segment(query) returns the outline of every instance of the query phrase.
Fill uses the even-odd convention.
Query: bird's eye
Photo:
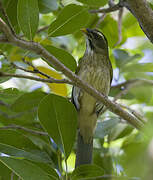
[[[97,31],[93,33],[94,38],[98,40],[99,38],[99,40],[102,39],[105,41],[105,37],[104,36],[101,32]]]
[[[103,49],[107,48],[108,44],[106,39],[104,35],[100,32],[96,30],[97,31],[93,31],[92,36],[93,36],[94,44],[98,47]]]

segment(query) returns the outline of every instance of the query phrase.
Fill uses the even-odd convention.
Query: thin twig
[[[122,22],[123,12],[123,8],[120,8],[118,15],[118,40],[114,46],[114,47],[120,44],[122,40]]]
[[[34,130],[30,129],[17,125],[13,124],[14,125],[11,125],[0,127],[0,130],[4,129],[2,130],[6,129],[4,130],[9,129],[17,129],[25,131],[30,133],[33,134],[44,136],[48,136],[48,133]]]
[[[38,34],[48,29],[50,25],[45,25],[47,26],[41,27],[41,28],[37,30],[37,34]],[[24,37],[24,34],[23,34],[19,37],[22,38]]]
[[[117,4],[111,7],[107,8],[100,9],[96,10],[89,10],[90,13],[108,13],[113,12],[119,10],[122,6],[122,4],[120,3]]]
[[[101,23],[105,18],[106,17],[106,13],[103,13],[99,19],[96,25],[96,28],[98,28]]]
[[[135,80],[134,82],[134,80],[130,83],[125,84],[127,85],[121,86],[120,90],[121,88],[121,91],[114,97],[114,101],[116,101],[116,100],[121,98],[123,95],[127,94],[128,91],[133,87],[142,83],[143,82]]]
[[[11,61],[11,65],[16,69],[19,69],[26,72],[33,73],[37,73],[37,72],[23,68],[19,66],[12,62]]]
[[[48,79],[52,79],[52,77],[45,73],[36,68],[31,62],[25,60],[25,58],[22,58],[23,62],[24,62],[30,66],[34,69],[33,72],[40,74],[48,78]]]
[[[32,63],[29,62],[24,60],[25,63],[29,65],[34,69],[32,70],[26,69],[15,64],[16,63],[11,62],[11,64],[14,68],[19,69],[23,71],[36,74],[36,73],[39,74],[40,74],[48,78],[49,79],[53,78],[52,77],[44,73],[38,69],[34,66],[33,67]]]
[[[50,25],[45,25],[47,26],[42,27],[39,29],[38,29],[37,33],[42,33],[40,32],[44,31],[48,29]]]
[[[128,110],[135,116],[143,122],[146,123],[148,121],[145,119],[144,118],[141,114],[130,108],[130,107],[123,104],[120,104],[122,107]]]
[[[52,78],[47,79],[35,77],[27,75],[19,74],[12,74],[1,72],[0,73],[0,77],[10,77],[19,78],[23,78],[37,81],[49,83],[56,83],[60,84],[65,83],[73,85],[74,84],[70,81],[66,79],[60,79],[60,80]]]

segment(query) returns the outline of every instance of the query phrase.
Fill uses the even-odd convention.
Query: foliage
[[[143,179],[153,179],[153,138],[152,128],[153,108],[153,91],[152,87],[153,75],[153,60],[152,56],[153,52],[153,46],[146,38],[137,21],[130,12],[125,11],[122,20],[122,40],[117,44],[119,38],[118,29],[118,21],[117,16],[118,12],[107,13],[102,22],[102,16],[98,14],[90,13],[90,9],[107,7],[109,1],[105,0],[41,0],[2,0],[6,12],[12,27],[17,35],[26,40],[38,42],[49,52],[68,68],[75,72],[78,59],[83,55],[85,48],[84,36],[81,34],[80,29],[86,27],[93,28],[97,28],[102,31],[108,40],[110,57],[114,71],[114,76],[110,96],[116,98],[119,103],[124,104],[123,108],[140,118],[148,121],[143,133],[137,130],[126,122],[107,110],[98,120],[94,143],[94,153],[93,155],[94,165],[85,165],[74,169],[74,163],[76,147],[75,143],[77,127],[77,113],[74,106],[69,100],[71,93],[71,85],[50,83],[37,83],[33,81],[22,79],[16,79],[9,77],[0,77],[0,179],[4,180],[13,179],[34,180],[38,179],[42,180],[75,179],[109,179],[118,179],[118,177],[125,179],[129,177]],[[30,74],[16,67],[21,67],[30,71],[35,70],[29,75],[40,78],[47,78],[46,74],[51,77],[60,80],[64,78],[63,74],[51,64],[47,64],[44,59],[31,52],[9,44],[0,43],[0,72],[12,74],[21,74],[28,75]],[[0,17],[8,23],[4,14],[0,12]]]

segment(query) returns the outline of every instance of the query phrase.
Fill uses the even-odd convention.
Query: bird
[[[86,49],[83,57],[79,60],[79,64],[77,68],[76,73],[82,80],[90,85],[98,91],[104,94],[104,95],[108,95],[110,90],[113,73],[111,62],[109,58],[108,44],[107,40],[105,36],[100,30],[94,29],[85,28],[81,30],[84,33],[86,41]],[[72,101],[76,108],[78,113],[78,126],[77,147],[75,167],[85,164],[92,164],[93,142],[93,136],[95,131],[97,119],[101,113],[104,106],[103,104],[83,90],[78,87],[73,86],[72,93]]]

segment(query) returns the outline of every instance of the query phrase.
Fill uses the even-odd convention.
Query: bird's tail
[[[83,137],[81,135],[79,131],[78,134],[77,141],[77,145],[76,160],[75,167],[77,167],[84,164],[90,164],[92,163],[92,159],[93,143],[93,137],[92,140],[91,139],[90,143],[86,144],[88,143],[84,143]]]

